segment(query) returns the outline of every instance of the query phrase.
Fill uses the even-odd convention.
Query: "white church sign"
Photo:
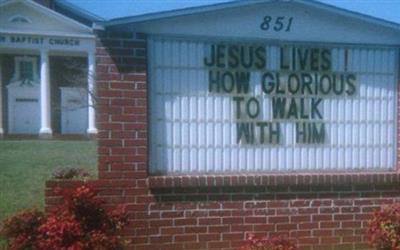
[[[392,169],[395,165],[396,129],[396,50],[388,48],[370,48],[335,46],[312,46],[292,44],[271,45],[267,43],[246,43],[185,40],[163,37],[153,37],[148,44],[153,51],[150,59],[151,85],[151,126],[152,164],[154,172],[182,172],[287,171],[334,170],[338,169],[351,170],[368,168],[373,169]]]

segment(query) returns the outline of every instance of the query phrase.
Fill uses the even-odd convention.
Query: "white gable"
[[[18,0],[14,1],[7,1],[1,4],[0,5],[0,33],[28,34],[43,35],[74,36],[80,37],[81,36],[93,36],[93,32],[91,28],[85,26],[73,20],[29,0]]]
[[[120,27],[124,29],[129,28],[136,31],[154,34],[184,35],[208,37],[225,37],[245,39],[263,39],[276,41],[325,42],[334,43],[399,45],[400,41],[400,31],[396,28],[372,22],[373,18],[368,17],[364,18],[360,14],[352,15],[326,8],[316,7],[300,1],[272,1],[274,2],[254,3],[238,7],[218,9],[179,15],[173,15],[146,20],[135,20],[131,23],[126,22]],[[268,31],[264,25],[264,30],[260,27],[265,17],[269,22],[270,26]],[[280,21],[284,27],[280,29]]]

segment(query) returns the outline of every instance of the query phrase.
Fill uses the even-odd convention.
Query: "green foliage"
[[[52,173],[52,177],[56,179],[67,179],[80,178],[84,178],[89,176],[89,173],[83,169],[79,168],[67,167],[65,168],[61,168],[57,169]]]

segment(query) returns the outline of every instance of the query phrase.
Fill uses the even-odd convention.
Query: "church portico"
[[[97,133],[95,118],[94,100],[95,86],[95,37],[91,28],[59,14],[34,2],[28,1],[16,1],[6,5],[0,5],[2,12],[7,14],[0,16],[0,135],[38,134],[40,138],[50,138],[55,134],[85,134],[92,135]],[[49,19],[47,24],[41,23],[43,16]],[[53,25],[55,29],[45,29],[41,26]],[[74,65],[75,69],[71,69]]]

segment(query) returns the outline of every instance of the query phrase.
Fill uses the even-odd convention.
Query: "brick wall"
[[[247,233],[254,232],[261,235],[286,234],[304,249],[367,249],[364,234],[367,223],[372,211],[383,205],[400,201],[400,176],[395,173],[386,173],[372,174],[368,173],[348,174],[344,173],[318,174],[214,176],[148,177],[148,121],[147,113],[148,109],[146,67],[146,43],[144,34],[112,33],[99,34],[97,53],[98,121],[98,162],[99,178],[89,182],[100,190],[100,194],[110,206],[122,203],[127,203],[131,224],[124,232],[124,236],[133,242],[127,249],[234,249],[241,245]],[[51,191],[55,187],[68,187],[82,184],[77,181],[48,181],[46,189],[46,204],[48,210],[61,200]]]

